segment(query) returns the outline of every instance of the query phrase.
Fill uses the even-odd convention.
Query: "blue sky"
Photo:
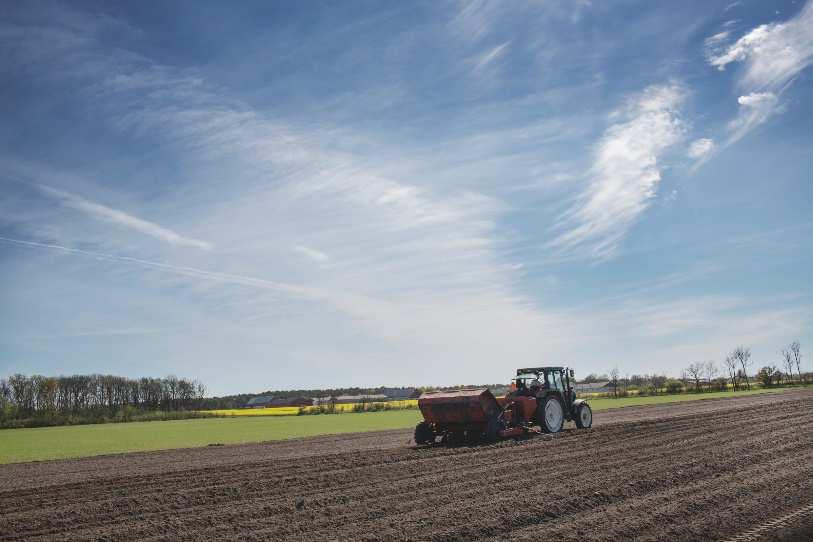
[[[168,3],[17,3],[0,9],[0,320],[0,374],[98,372],[137,375],[177,374],[201,378],[213,394],[316,386],[440,384],[505,381],[517,365],[569,363],[582,375],[618,365],[622,373],[677,373],[692,361],[719,360],[739,344],[752,348],[755,364],[779,363],[779,350],[794,339],[811,346],[813,155],[813,4],[800,2],[432,2]]]

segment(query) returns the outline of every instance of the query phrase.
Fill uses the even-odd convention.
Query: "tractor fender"
[[[575,400],[574,400],[571,406],[571,410],[574,415],[582,404],[588,404],[587,400],[581,399],[577,399]]]

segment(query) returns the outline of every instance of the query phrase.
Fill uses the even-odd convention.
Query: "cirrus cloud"
[[[685,127],[678,113],[687,93],[678,83],[649,87],[629,100],[623,111],[613,114],[619,120],[606,130],[595,151],[588,185],[564,216],[562,224],[564,230],[547,246],[567,256],[601,260],[609,258],[615,253],[624,237],[644,211],[648,208],[661,180],[660,159],[669,148],[684,137]]]

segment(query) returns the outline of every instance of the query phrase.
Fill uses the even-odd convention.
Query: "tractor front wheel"
[[[556,396],[550,396],[538,407],[537,416],[541,429],[547,433],[556,433],[561,430],[564,422],[564,412],[561,401]]]
[[[415,443],[418,445],[423,445],[433,443],[435,442],[435,433],[427,422],[423,421],[418,423],[415,429],[414,436]]]
[[[576,424],[579,429],[591,428],[592,424],[592,411],[590,406],[586,403],[581,403],[578,407],[576,414]]]

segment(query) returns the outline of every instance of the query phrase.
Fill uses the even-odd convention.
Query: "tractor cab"
[[[512,383],[512,391],[508,393],[503,401],[503,405],[515,399],[527,397],[535,399],[538,411],[534,420],[545,430],[552,432],[558,431],[564,421],[576,421],[579,427],[585,426],[589,427],[592,422],[592,413],[584,401],[577,400],[574,389],[575,375],[572,369],[560,366],[521,368],[516,370],[516,375]]]
[[[557,393],[561,395],[563,399],[567,399],[571,395],[573,396],[571,400],[575,399],[572,386],[574,374],[573,370],[562,367],[540,367],[536,368],[527,368],[517,369],[513,387],[523,395],[529,395],[537,397],[551,393]]]

